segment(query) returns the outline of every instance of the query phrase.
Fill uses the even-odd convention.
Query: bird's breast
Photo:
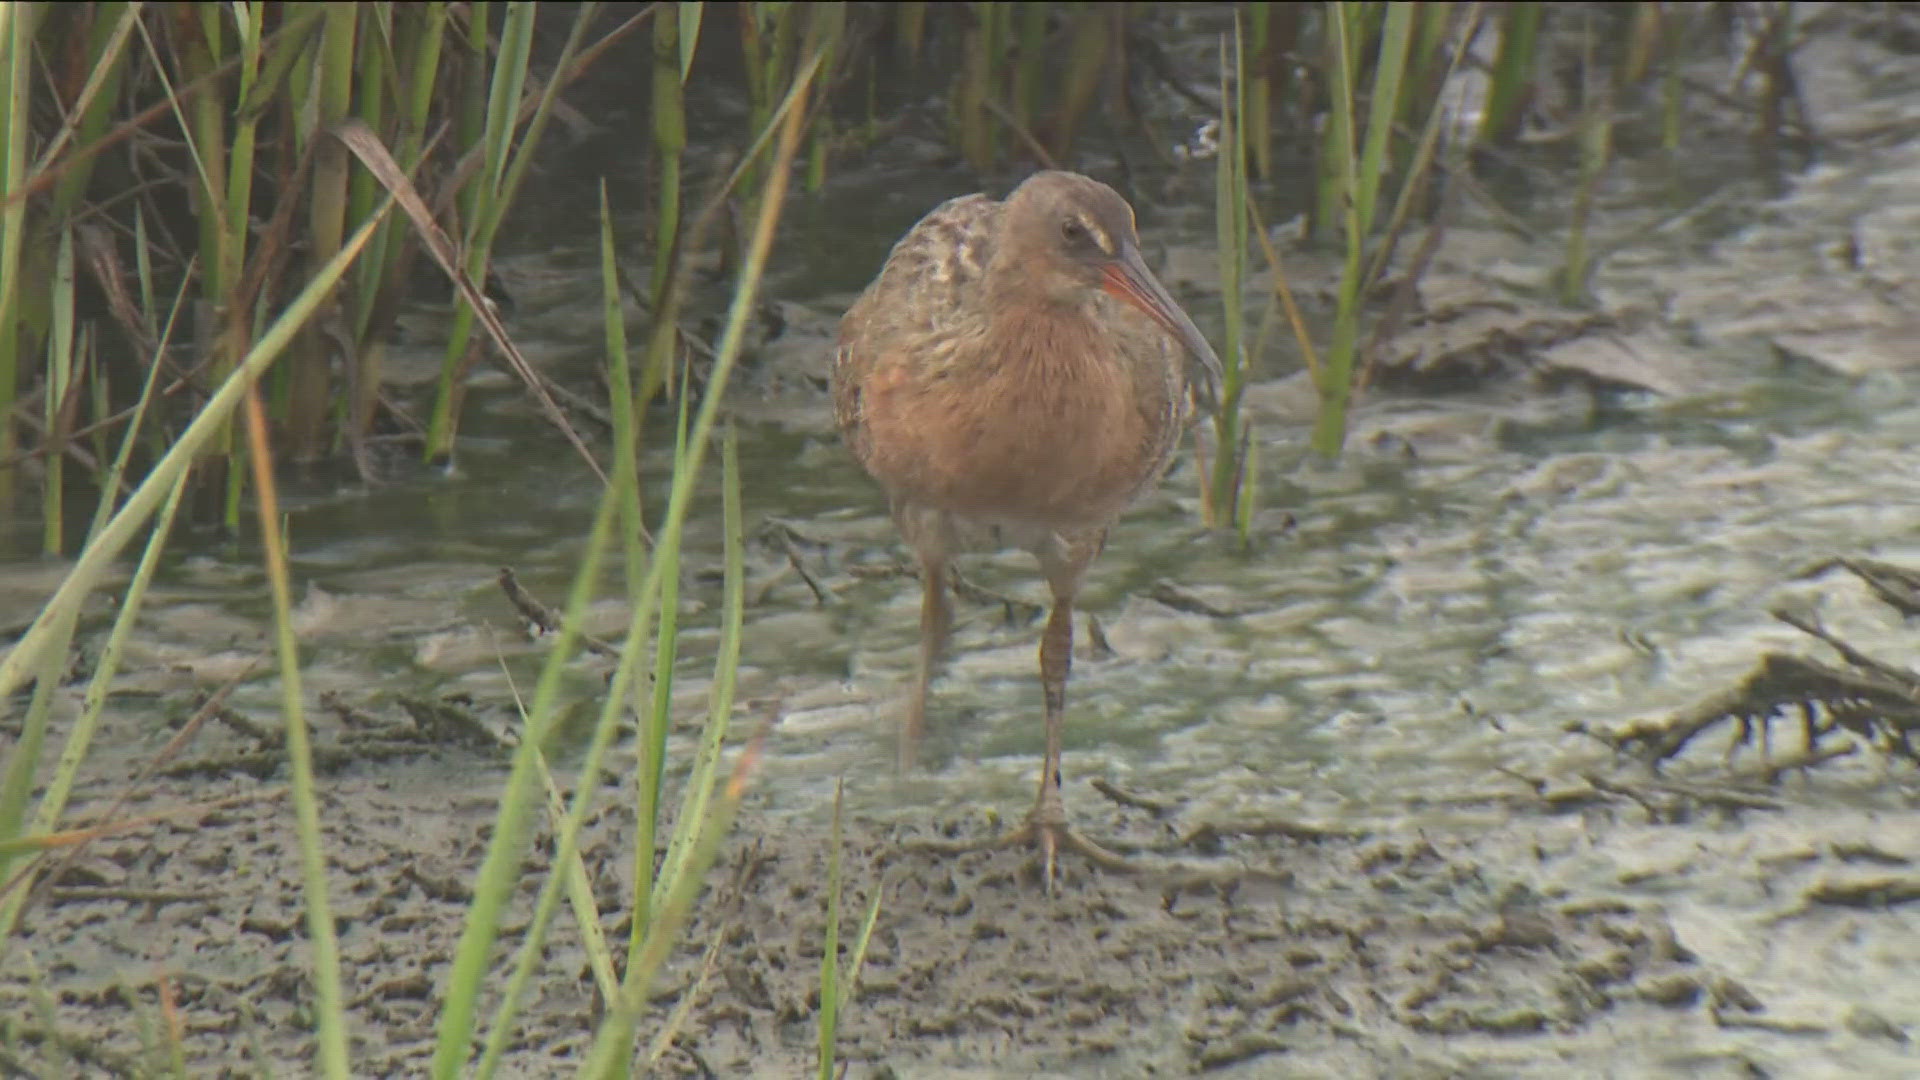
[[[1104,526],[1158,477],[1179,434],[1181,417],[1172,365],[1177,354],[1154,336],[1117,335],[1088,319],[1015,314],[1005,315],[990,332],[893,351],[873,366],[862,392],[870,472],[897,497],[925,507],[990,520],[1062,529]]]

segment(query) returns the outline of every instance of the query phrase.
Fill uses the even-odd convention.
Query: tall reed
[[[1518,130],[1522,117],[1522,107],[1530,93],[1537,51],[1537,41],[1544,5],[1537,0],[1518,0],[1501,6],[1500,35],[1480,131],[1481,141],[1496,143],[1508,142]]]
[[[60,230],[52,282],[52,321],[47,338],[47,356],[44,407],[46,457],[43,481],[43,552],[56,556],[64,552],[64,514],[66,450],[82,380],[74,370],[81,361],[78,351],[86,348],[86,335],[83,329],[76,341],[74,248],[72,230]]]
[[[668,581],[678,578],[677,545],[726,386],[759,285],[805,117],[806,94],[819,65],[816,53],[801,67],[788,94],[768,120],[778,124],[779,140],[765,166],[759,214],[706,389],[684,439],[678,441],[672,486],[617,665],[580,766],[580,783],[557,841],[559,866],[570,857],[599,773],[599,762],[610,745],[643,657],[658,653],[667,631],[654,632],[654,619],[667,614]],[[523,823],[531,805],[537,747],[557,707],[560,682],[576,625],[617,514],[618,497],[610,493],[603,501],[562,628],[528,709],[527,733],[515,755],[486,853],[476,879],[473,899],[446,983],[432,1073],[446,1077],[459,1075],[467,1059],[477,1003],[505,900],[517,882]],[[636,909],[620,993],[610,1004],[584,1075],[605,1076],[631,1057],[634,1028],[650,981],[685,922],[691,903],[743,792],[744,774],[738,764],[710,812],[682,810],[659,877],[651,882],[645,910]],[[636,813],[645,816],[659,800],[658,743],[666,737],[663,719],[644,728]],[[558,878],[543,884],[535,921],[524,937],[514,985],[523,985],[558,899]],[[482,1068],[491,1068],[513,1020],[516,994],[509,992],[491,1026]],[[650,830],[641,827],[646,856],[635,861],[636,881],[644,880],[652,867]],[[707,721],[723,733],[731,698],[717,702]],[[705,770],[707,793],[722,782],[716,766]],[[686,796],[695,807],[709,798],[696,783]],[[709,739],[717,766],[718,737]],[[730,672],[715,684],[730,685]]]
[[[641,405],[666,382],[678,339],[678,307],[672,283],[681,247],[681,163],[686,144],[684,86],[691,64],[702,4],[681,4],[682,18],[655,20],[651,109],[657,210],[653,222],[654,257],[650,290],[653,330],[641,384]]]
[[[33,37],[43,6],[23,3],[0,7],[0,86],[5,96],[0,102],[0,192],[20,191],[28,175],[28,141],[33,117]],[[19,386],[19,351],[23,341],[22,286],[27,220],[25,199],[9,198],[0,209],[0,462],[13,459],[18,444],[14,416]],[[15,502],[14,469],[0,469],[0,513],[11,513]]]
[[[1421,61],[1431,72],[1422,94],[1408,93],[1407,71],[1417,56],[1416,40],[1426,49],[1441,38],[1441,31],[1418,26],[1418,19],[1449,18],[1448,10],[1438,5],[1385,4],[1376,12],[1378,34],[1363,118],[1360,92],[1363,26],[1353,5],[1328,4],[1329,119],[1324,149],[1328,162],[1320,206],[1337,207],[1343,257],[1330,340],[1314,372],[1320,404],[1310,442],[1317,454],[1337,456],[1346,437],[1348,408],[1361,367],[1359,327],[1362,304],[1372,286],[1386,274],[1389,257],[1431,169],[1443,117],[1434,90],[1455,70],[1478,24],[1481,8],[1477,3],[1465,19],[1445,71]],[[1411,147],[1402,146],[1397,169],[1393,153],[1395,128],[1417,128],[1421,134]],[[1392,203],[1383,205],[1383,186],[1392,177],[1398,184]]]
[[[1006,3],[976,2],[968,5],[970,17],[963,35],[961,64],[956,83],[953,102],[955,137],[963,158],[977,171],[991,168],[997,157],[997,123],[988,105],[995,99],[996,65],[1004,48]]]
[[[330,4],[326,6],[317,50],[311,54],[311,75],[305,80],[296,77],[291,86],[310,88],[311,99],[297,102],[296,147],[312,162],[307,195],[307,257],[312,265],[322,264],[338,249],[346,227],[349,200],[350,156],[344,145],[324,134],[346,119],[353,101],[357,61],[373,65],[378,49],[357,49],[361,9],[354,5]],[[309,326],[300,334],[285,366],[289,395],[283,406],[283,418],[291,454],[298,460],[315,460],[328,448],[332,426],[331,345],[322,326]]]
[[[607,1007],[583,1073],[595,1077],[614,1075],[632,1054],[635,1024],[646,1003],[646,993],[688,917],[705,873],[744,793],[745,771],[752,757],[744,754],[705,816],[683,811],[675,831],[685,830],[684,840],[669,843],[668,869],[676,846],[686,853],[677,866],[684,868],[677,876],[664,876],[654,884],[651,920],[643,926],[637,919],[632,932],[644,940],[624,973],[620,995]],[[707,386],[689,436],[685,464],[675,477],[660,533],[675,535],[684,523],[694,484],[716,421],[721,396],[738,355],[784,201],[790,169],[801,142],[808,98],[821,61],[817,40],[810,40],[806,62],[801,64],[779,109],[770,120],[778,120],[778,139],[771,149],[758,211]],[[665,568],[657,558],[650,568],[646,593],[656,598]],[[635,627],[643,627],[650,613],[642,606],[630,627],[629,649]],[[603,716],[601,725],[610,739],[611,720]]]
[[[533,4],[522,1],[505,5],[500,31],[499,50],[488,81],[483,114],[474,117],[470,103],[464,126],[479,142],[469,148],[478,153],[479,169],[472,185],[463,189],[463,226],[464,272],[477,283],[486,281],[493,239],[512,197],[510,164],[519,123],[519,111],[529,66],[535,14]],[[475,314],[463,300],[457,300],[455,319],[449,331],[436,396],[427,431],[425,451],[428,460],[444,462],[451,460],[460,409],[464,399],[465,375],[477,358],[478,343],[472,337]],[[470,9],[469,44],[476,56],[485,56],[490,49],[489,22],[482,5]],[[538,138],[531,126],[521,146],[524,153]],[[477,119],[479,131],[471,131]]]
[[[446,3],[437,0],[396,10],[384,5],[375,8],[372,20],[379,32],[359,66],[364,78],[359,91],[360,116],[376,130],[388,132],[400,167],[410,175],[416,173],[424,156],[435,91],[439,88],[448,16]],[[350,391],[345,430],[348,443],[358,445],[373,429],[382,389],[387,341],[402,293],[412,250],[409,233],[401,224],[386,222],[376,240],[376,257],[356,264],[351,302],[352,345]],[[351,221],[366,220],[379,192],[368,173],[354,172],[348,213]],[[404,87],[405,93],[390,102],[387,87]]]
[[[265,411],[257,385],[249,384],[245,396],[246,422],[262,547],[272,601],[275,651],[279,664],[281,702],[300,861],[310,969],[314,986],[313,1012],[318,1046],[318,1071],[332,1080],[345,1080],[350,1074],[346,1035],[346,1003],[341,984],[339,946],[328,893],[327,866],[313,766],[311,736],[305,715],[299,648],[293,626],[293,599],[276,491]],[[371,228],[361,230],[363,238],[370,236]]]
[[[1244,285],[1248,268],[1248,236],[1251,223],[1247,182],[1246,63],[1238,26],[1229,50],[1223,45],[1220,67],[1221,110],[1216,163],[1216,234],[1224,329],[1222,344],[1223,376],[1218,410],[1214,417],[1216,452],[1205,505],[1209,527],[1224,527],[1237,519],[1251,437],[1239,408],[1248,370],[1247,344],[1245,340]]]
[[[818,1080],[835,1080],[838,1061],[836,1047],[840,1020],[854,992],[878,918],[885,889],[876,889],[843,970],[840,952],[840,925],[842,917],[843,844],[842,837],[844,784],[844,779],[836,784],[828,851],[829,858],[825,926],[819,981],[817,1024],[818,1042],[816,1060]]]

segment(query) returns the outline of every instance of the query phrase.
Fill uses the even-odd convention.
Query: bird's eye
[[[1064,240],[1071,244],[1077,244],[1086,240],[1088,235],[1086,229],[1077,219],[1069,218],[1062,222],[1061,229],[1061,234]]]

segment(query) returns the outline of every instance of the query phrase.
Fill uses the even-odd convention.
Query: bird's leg
[[[1039,662],[1044,701],[1045,748],[1035,805],[1029,815],[1027,828],[1036,833],[1042,850],[1043,878],[1047,892],[1053,892],[1056,852],[1063,833],[1070,836],[1060,789],[1061,781],[1060,771],[1063,746],[1065,690],[1071,668],[1072,634],[1072,592],[1056,597],[1041,639]]]
[[[943,651],[951,628],[951,608],[946,559],[922,557],[923,599],[921,613],[920,646],[913,688],[899,732],[898,767],[904,773],[912,768],[924,730],[927,698],[933,673]]]
[[[1045,749],[1036,802],[1022,826],[987,841],[921,841],[910,846],[923,850],[950,853],[1019,846],[1038,842],[1041,849],[1045,887],[1052,893],[1057,855],[1061,849],[1077,852],[1105,870],[1128,873],[1139,869],[1134,863],[1087,838],[1068,824],[1060,789],[1065,695],[1071,662],[1073,608],[1082,574],[1104,541],[1104,533],[1054,539],[1037,551],[1055,601],[1040,642],[1039,663],[1045,710]]]
[[[1104,869],[1124,871],[1134,869],[1128,861],[1084,836],[1068,824],[1061,794],[1061,761],[1063,749],[1065,689],[1071,669],[1073,604],[1079,579],[1077,570],[1063,589],[1056,581],[1054,604],[1042,636],[1039,660],[1045,712],[1045,748],[1036,801],[1025,825],[1015,835],[1037,839],[1041,847],[1043,880],[1048,893],[1053,891],[1057,850],[1062,847],[1078,852]]]

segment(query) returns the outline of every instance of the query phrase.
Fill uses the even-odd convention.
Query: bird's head
[[[1018,272],[1012,276],[1022,288],[1035,290],[1056,303],[1076,303],[1093,291],[1101,291],[1141,311],[1179,341],[1201,369],[1203,385],[1196,388],[1203,400],[1212,397],[1221,377],[1220,361],[1190,318],[1145,265],[1139,250],[1133,209],[1108,185],[1076,173],[1044,170],[1026,179],[1005,201],[994,261]]]

